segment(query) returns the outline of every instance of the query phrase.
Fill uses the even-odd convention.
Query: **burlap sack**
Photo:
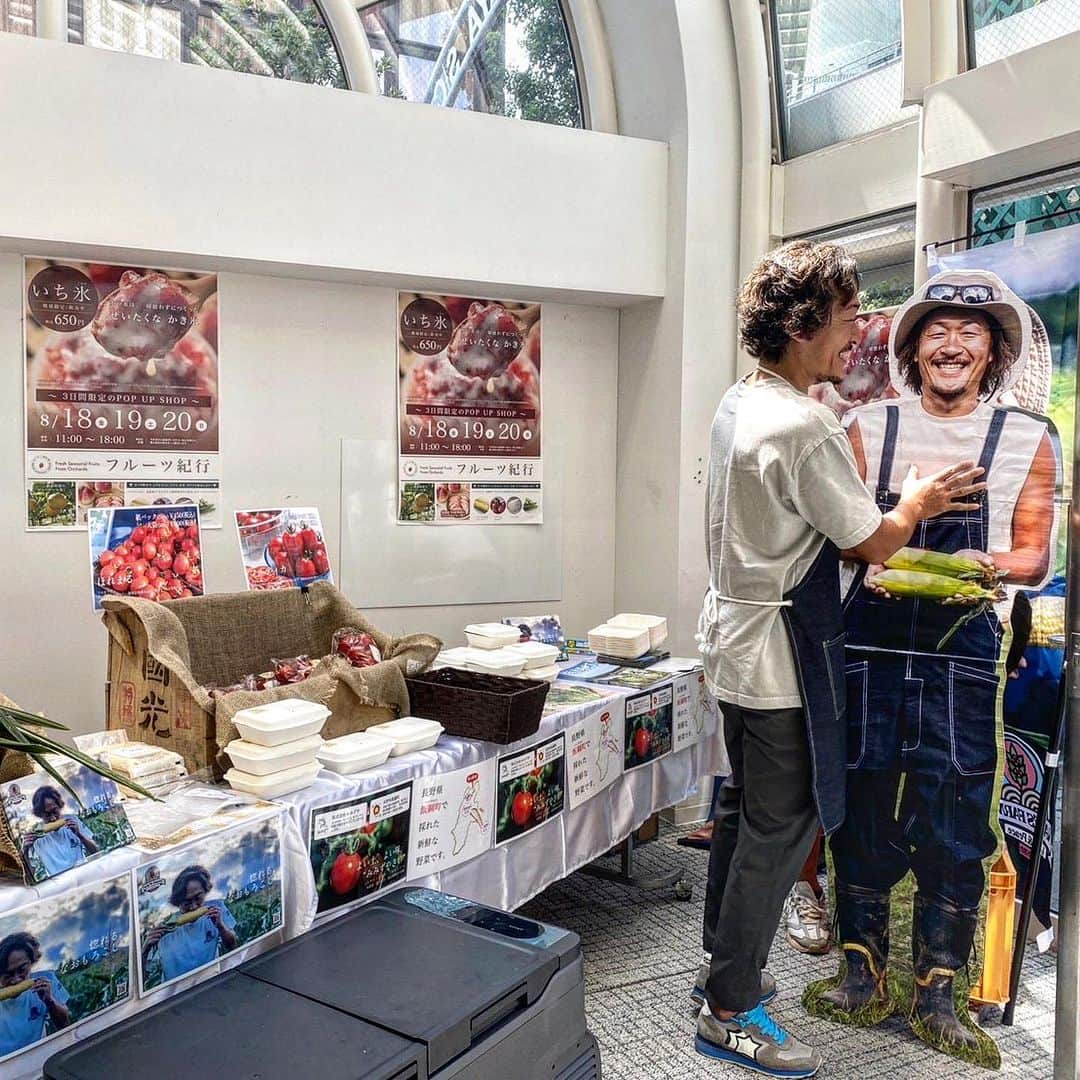
[[[0,874],[19,874],[26,884],[30,883],[21,857],[19,847],[12,833],[5,815],[0,814]],[[23,753],[12,751],[0,751],[0,785],[30,774],[33,770],[31,759]],[[0,693],[0,706],[18,707],[14,701]]]
[[[324,737],[335,737],[408,712],[409,702],[404,677],[427,669],[442,646],[438,638],[420,634],[396,639],[376,628],[334,587],[322,581],[305,591],[295,589],[205,596],[162,604],[135,598],[107,598],[103,620],[118,648],[136,651],[129,619],[137,619],[150,655],[177,680],[213,729],[218,770],[230,765],[220,748],[238,735],[231,718],[242,709],[284,698],[298,698],[327,704],[333,714],[324,731]],[[272,660],[306,654],[319,662],[309,679],[297,684],[256,692],[238,691],[212,699],[207,687],[231,685],[247,674],[269,670]],[[340,657],[328,657],[334,632],[347,625],[371,634],[384,661],[370,668],[355,669]]]

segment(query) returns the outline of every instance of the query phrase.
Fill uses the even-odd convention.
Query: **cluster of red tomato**
[[[323,575],[329,572],[330,566],[326,549],[321,535],[314,529],[306,525],[300,531],[290,525],[282,536],[274,538],[267,547],[277,573],[285,577],[305,579]]]
[[[137,526],[128,538],[113,549],[107,549],[98,557],[98,579],[101,586],[116,593],[127,594],[155,601],[164,601],[202,595],[203,585],[198,525],[194,524],[186,527],[178,524],[167,515],[158,514],[150,524]]]
[[[375,665],[382,659],[379,649],[371,635],[352,628],[343,628],[334,633],[332,645],[333,651],[342,656],[354,667],[362,668]]]

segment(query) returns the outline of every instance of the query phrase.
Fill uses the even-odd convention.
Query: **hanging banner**
[[[437,525],[538,524],[543,520],[541,429],[541,305],[402,292],[398,299],[399,499],[398,521],[402,523]]]
[[[495,793],[496,764],[494,759],[488,759],[475,765],[452,772],[417,778],[414,788],[416,803],[412,817],[408,877],[412,879],[442,872],[482,854],[489,849],[493,841],[491,814]]]
[[[498,758],[496,810],[496,844],[500,845],[515,839],[557,817],[564,809],[566,780],[565,737],[561,731],[557,736],[524,750]]]
[[[673,687],[667,686],[656,691],[642,694],[626,699],[626,716],[624,746],[624,760],[626,770],[646,765],[672,752],[673,744]]]
[[[309,852],[317,889],[319,914],[376,895],[405,879],[407,873],[413,803],[413,781],[355,798],[320,806],[311,812]]]
[[[625,698],[612,697],[568,729],[566,735],[569,760],[568,799],[571,810],[607,788],[622,776],[625,715]]]
[[[139,993],[143,996],[212,965],[227,954],[243,949],[283,927],[283,865],[280,814],[269,817],[202,838],[182,848],[165,853],[132,871],[138,906]]]
[[[49,897],[37,897],[31,902],[0,917],[0,953],[4,960],[0,990],[0,1062],[6,1060],[131,998],[131,904],[128,874],[119,877],[74,888]]]
[[[24,309],[27,530],[84,528],[88,509],[183,503],[200,507],[206,527],[220,526],[219,399],[217,276],[191,272],[29,257],[24,260]]]

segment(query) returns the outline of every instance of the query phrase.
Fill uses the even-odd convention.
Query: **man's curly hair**
[[[788,343],[797,336],[810,337],[830,323],[834,301],[848,303],[859,294],[860,279],[854,258],[840,244],[797,240],[784,245],[764,258],[745,281],[738,299],[740,343],[752,357],[772,362],[779,362]]]

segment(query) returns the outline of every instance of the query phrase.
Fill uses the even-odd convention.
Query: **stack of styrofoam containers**
[[[324,744],[319,734],[331,712],[324,705],[298,699],[284,699],[236,712],[233,721],[242,738],[229,742],[224,749],[235,766],[226,772],[225,778],[232,788],[268,799],[302,789],[314,781],[320,769],[318,754]]]
[[[342,774],[351,774],[377,767],[390,757],[396,743],[390,738],[368,730],[352,733],[325,741],[318,753],[319,759],[325,769]]]
[[[555,646],[536,641],[526,641],[506,648],[502,652],[518,654],[525,661],[520,677],[537,681],[554,682],[560,673],[556,663],[560,650]]]
[[[133,742],[104,748],[96,754],[113,771],[130,779],[152,795],[159,797],[168,793],[189,776],[181,755],[164,748],[143,743]],[[143,797],[131,789],[122,787],[120,792],[126,797]]]
[[[658,648],[667,638],[667,622],[665,617],[627,613],[615,616],[606,623],[591,630],[588,635],[590,647],[597,654],[630,660],[638,658]]]
[[[464,629],[469,646],[475,649],[493,651],[518,643],[520,639],[520,633],[517,628],[501,623],[470,624]]]

